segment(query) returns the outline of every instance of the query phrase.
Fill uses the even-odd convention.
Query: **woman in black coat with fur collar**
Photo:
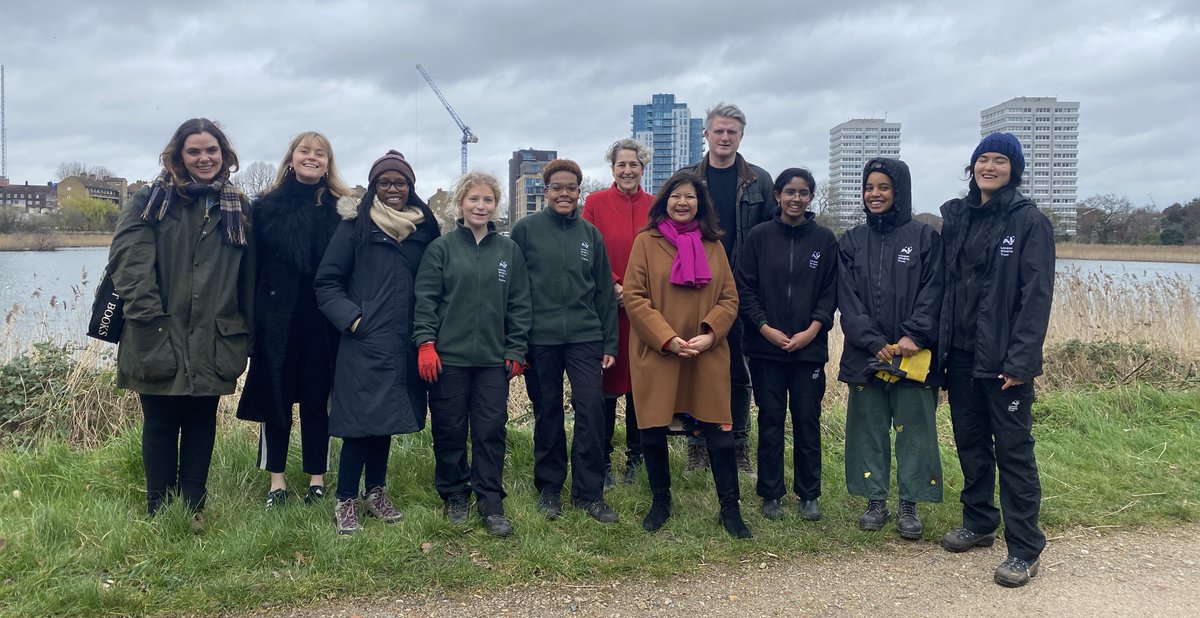
[[[338,333],[318,309],[313,287],[314,275],[340,218],[336,202],[350,193],[338,174],[331,145],[321,133],[305,132],[295,137],[289,145],[273,186],[252,205],[253,211],[262,214],[256,221],[258,252],[255,306],[262,311],[255,316],[253,356],[236,416],[260,423],[258,466],[270,472],[271,480],[266,502],[268,509],[280,505],[287,497],[285,470],[292,419],[292,404],[299,403],[303,470],[311,479],[304,501],[309,504],[322,497],[329,456],[328,405]]]

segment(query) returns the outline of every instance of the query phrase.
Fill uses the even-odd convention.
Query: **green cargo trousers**
[[[943,480],[936,426],[936,388],[914,385],[897,385],[887,388],[870,384],[850,384],[847,409],[845,465],[847,490],[851,494],[873,499],[888,499],[891,473],[891,428],[896,432],[895,444],[899,498],[911,502],[941,502],[943,497]]]

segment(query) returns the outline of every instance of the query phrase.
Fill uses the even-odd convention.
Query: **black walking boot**
[[[743,520],[740,508],[740,494],[737,464],[734,451],[730,449],[714,450],[710,448],[708,453],[711,464],[711,469],[720,507],[720,519],[727,532],[736,538],[752,538],[752,533]]]
[[[661,528],[671,515],[671,482],[667,446],[665,442],[660,445],[654,445],[644,449],[643,459],[652,495],[652,503],[651,508],[643,521],[643,528],[648,532],[654,532]]]

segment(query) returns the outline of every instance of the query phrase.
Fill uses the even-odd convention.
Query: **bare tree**
[[[55,172],[55,181],[60,182],[65,179],[72,176],[78,176],[83,177],[87,175],[88,168],[85,164],[76,161],[66,162],[59,162]]]
[[[582,204],[590,193],[601,191],[608,188],[613,183],[590,177],[585,176],[580,186],[580,192],[579,203]]]
[[[277,172],[277,167],[273,164],[261,161],[255,161],[245,167],[232,177],[232,181],[251,199],[255,199],[264,192],[273,182]]]
[[[1125,229],[1134,215],[1135,207],[1128,197],[1112,194],[1094,195],[1077,204],[1077,237],[1084,242],[1093,241],[1099,244],[1111,244],[1119,242],[1123,239]]]

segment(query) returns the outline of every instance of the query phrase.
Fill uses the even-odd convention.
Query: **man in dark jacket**
[[[1035,576],[1046,538],[1038,526],[1041,494],[1032,433],[1033,378],[1042,373],[1042,351],[1052,303],[1055,254],[1052,225],[1034,204],[1018,191],[1025,163],[1020,142],[1009,133],[992,133],[979,143],[967,168],[970,179],[968,197],[947,201],[942,207],[947,285],[940,338],[956,444],[964,478],[962,493],[963,525],[942,537],[941,544],[947,551],[958,552],[993,545],[1001,514],[993,501],[997,468],[1008,558],[995,570],[995,581],[1008,587],[1022,586]]]
[[[754,395],[759,411],[758,472],[757,492],[763,499],[762,513],[770,519],[781,519],[784,513],[780,498],[786,495],[783,464],[785,424],[790,406],[794,436],[794,489],[800,501],[800,514],[811,521],[821,518],[817,500],[821,492],[820,414],[826,383],[824,367],[828,358],[828,337],[837,303],[837,239],[831,231],[815,222],[813,213],[808,211],[816,184],[810,171],[791,167],[780,174],[775,183],[775,197],[781,208],[772,221],[757,225],[746,237],[736,269],[741,319],[753,329],[746,334],[745,353],[749,359]]]
[[[720,102],[707,111],[704,135],[709,149],[700,163],[679,170],[694,173],[704,180],[718,215],[720,224],[725,234],[722,240],[730,266],[736,269],[736,258],[747,235],[754,226],[772,219],[777,209],[771,176],[765,170],[746,161],[738,152],[746,123],[746,116],[736,105]],[[739,470],[753,476],[754,470],[749,458],[750,410],[751,391],[750,376],[743,352],[744,327],[741,320],[736,320],[726,337],[730,347],[731,377],[731,409],[735,439],[735,454]],[[702,437],[691,437],[689,441],[686,470],[702,470],[708,468],[707,451]]]
[[[847,407],[845,469],[848,492],[868,498],[868,506],[858,522],[862,530],[880,530],[891,517],[887,507],[891,470],[891,428],[895,429],[899,514],[896,528],[903,539],[920,539],[924,531],[915,506],[920,502],[941,502],[943,481],[936,427],[936,379],[885,381],[876,375],[877,367],[897,362],[895,358],[935,357],[943,292],[942,245],[938,232],[911,217],[911,185],[908,167],[900,160],[877,158],[866,163],[863,174],[863,193],[867,222],[849,230],[841,237],[838,305],[845,340],[838,379],[850,385]]]

